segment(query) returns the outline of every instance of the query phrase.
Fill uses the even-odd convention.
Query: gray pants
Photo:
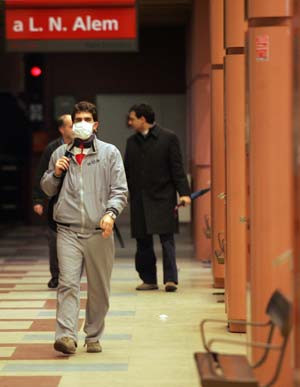
[[[57,233],[48,227],[47,234],[48,238],[49,254],[49,267],[52,279],[53,278],[58,278],[59,274],[59,270],[57,254]]]
[[[78,321],[80,309],[80,280],[84,267],[86,271],[88,286],[88,292],[84,330],[86,334],[85,342],[95,342],[99,339],[104,329],[104,320],[109,307],[109,302],[110,282],[114,256],[114,243],[113,236],[107,239],[103,238],[100,233],[89,235],[80,235],[62,227],[58,227],[57,240],[57,246],[59,266],[59,283],[57,292],[56,339],[66,336],[73,338],[77,343],[78,339]]]

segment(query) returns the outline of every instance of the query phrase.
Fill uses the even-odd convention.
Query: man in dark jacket
[[[47,211],[48,227],[49,262],[51,277],[48,283],[48,288],[56,288],[58,284],[59,269],[58,264],[56,242],[56,233],[53,229],[53,223],[51,205],[48,201],[47,197],[40,188],[40,180],[44,173],[48,168],[48,166],[52,153],[60,146],[65,143],[70,143],[72,140],[72,120],[71,115],[66,114],[59,117],[57,122],[57,126],[61,136],[48,144],[41,157],[36,173],[32,196],[33,202],[33,211],[41,217],[45,211]]]
[[[155,122],[155,114],[150,105],[140,104],[130,108],[128,118],[128,125],[136,131],[127,141],[124,161],[130,195],[131,223],[131,229],[132,237],[136,238],[137,248],[135,259],[136,269],[143,282],[135,290],[151,290],[158,289],[157,281],[156,258],[153,246],[153,234],[158,234],[161,242],[163,254],[163,267],[165,291],[177,291],[178,275],[175,257],[175,250],[174,233],[178,231],[178,219],[174,215],[174,208],[177,202],[176,191],[179,195],[179,200],[184,204],[191,204],[190,191],[186,175],[184,171],[179,142],[177,136],[172,132],[158,126]]]

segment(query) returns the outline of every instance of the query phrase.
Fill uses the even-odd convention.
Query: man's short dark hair
[[[69,117],[69,114],[64,114],[60,116],[59,116],[56,122],[57,129],[58,129],[63,126],[65,125],[65,120],[68,115]]]
[[[92,114],[93,119],[95,122],[98,121],[98,117],[97,110],[96,106],[94,104],[87,101],[82,101],[75,104],[72,114],[72,119],[74,122],[75,116],[76,114],[82,112],[88,112]]]
[[[147,123],[152,124],[154,123],[155,119],[155,114],[151,106],[146,104],[134,104],[129,110],[129,112],[134,111],[138,119],[139,118],[144,117]]]

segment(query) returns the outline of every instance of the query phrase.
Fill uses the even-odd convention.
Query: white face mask
[[[93,124],[95,123],[90,123],[83,120],[84,121],[78,122],[73,124],[73,128],[72,128],[74,136],[74,138],[78,138],[82,140],[85,140],[89,138],[93,133]]]

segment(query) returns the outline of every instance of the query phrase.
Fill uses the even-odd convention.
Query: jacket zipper
[[[82,165],[84,161],[83,159],[82,162],[80,166],[80,203],[81,221],[81,231],[83,234],[84,230],[85,221],[84,204],[84,200],[83,202],[84,194],[83,184],[82,169]]]

